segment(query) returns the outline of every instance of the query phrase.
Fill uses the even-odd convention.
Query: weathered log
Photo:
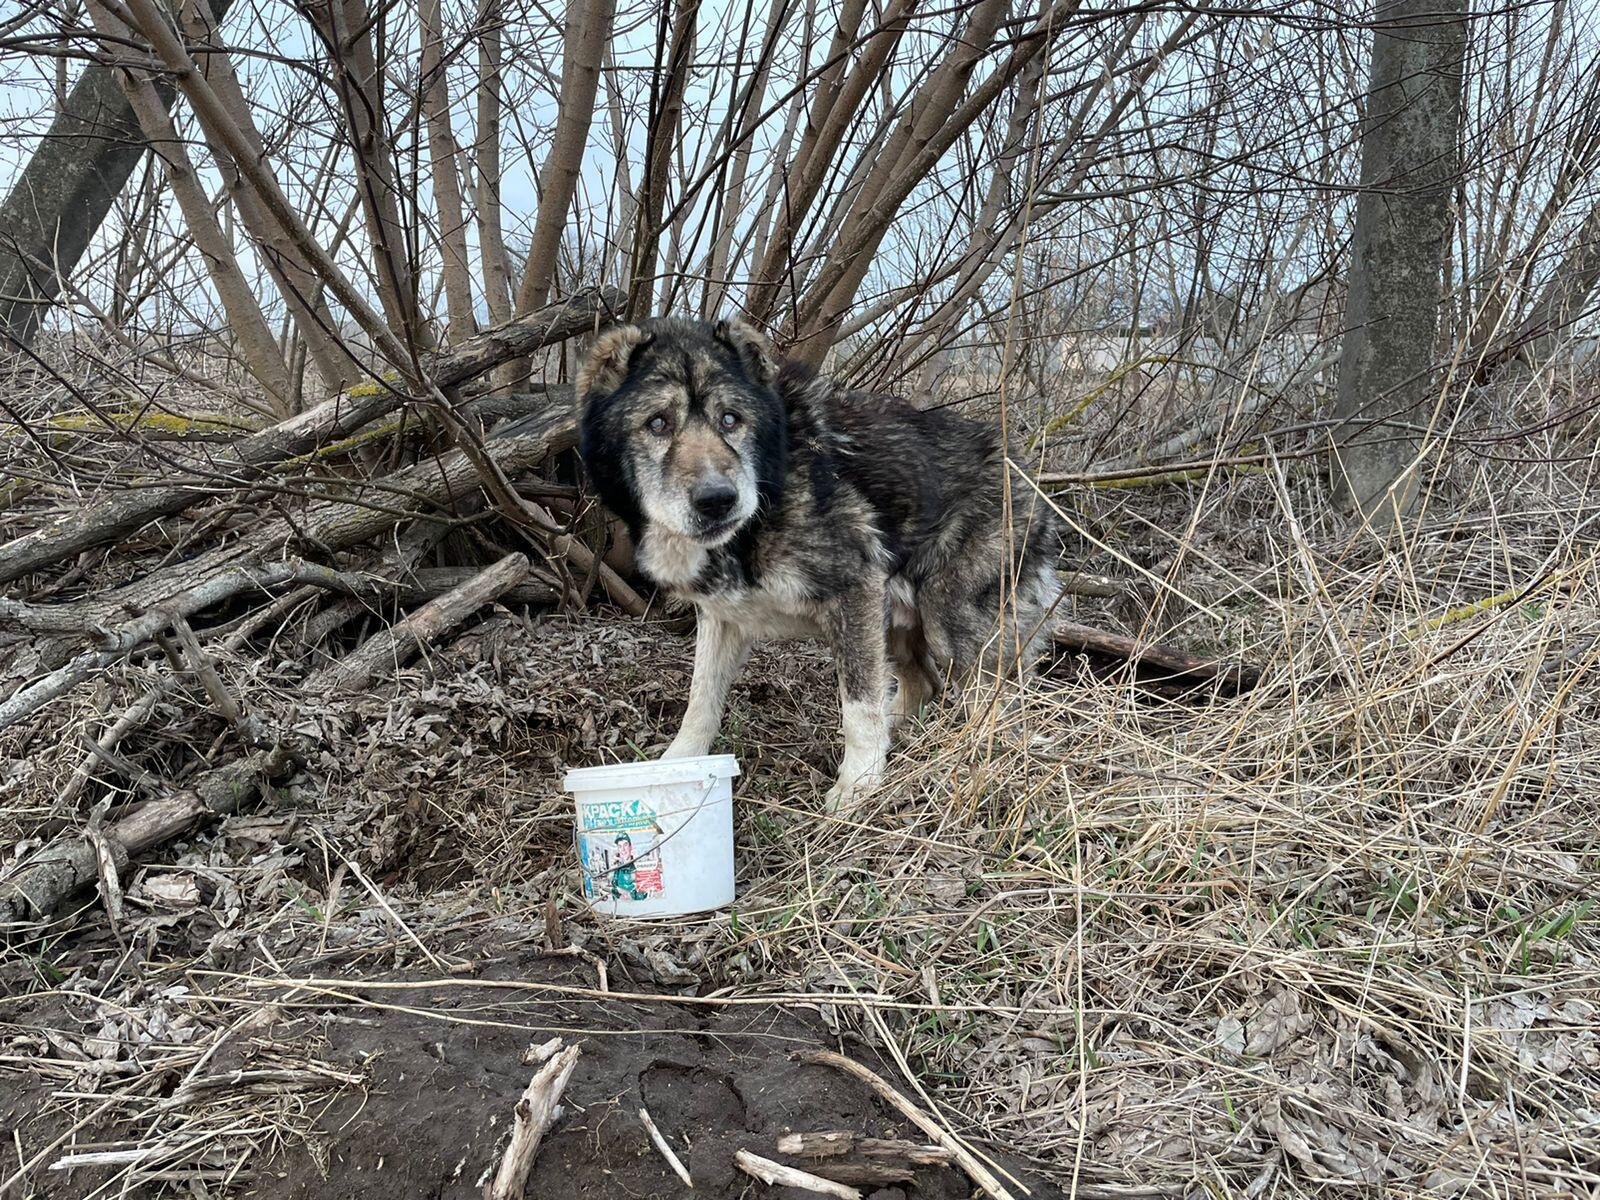
[[[257,798],[262,783],[285,776],[298,760],[281,745],[208,772],[192,784],[164,798],[146,803],[99,834],[118,863],[126,863],[152,848],[182,836],[214,818],[233,814]],[[98,858],[90,839],[69,835],[57,838],[16,866],[0,884],[0,929],[47,920],[69,896],[98,877]]]
[[[814,1160],[816,1173],[841,1183],[876,1186],[913,1180],[919,1167],[949,1165],[953,1159],[951,1153],[943,1147],[897,1139],[886,1139],[867,1137],[848,1130],[834,1130],[783,1134],[776,1143],[779,1153]]]
[[[901,1139],[887,1139],[867,1137],[848,1130],[833,1130],[790,1133],[780,1136],[777,1142],[778,1152],[792,1156],[819,1159],[837,1158],[857,1155],[868,1158],[893,1160],[920,1165],[943,1165],[952,1161],[950,1150],[938,1145],[917,1143]]]
[[[377,676],[402,665],[422,647],[465,621],[469,616],[527,578],[530,569],[526,556],[513,552],[385,630],[371,637],[345,659],[315,674],[305,682],[305,691],[313,694],[335,690],[360,691]]]
[[[408,604],[423,603],[438,598],[472,578],[477,573],[470,567],[418,568],[406,578],[396,582],[396,591],[401,601]],[[561,597],[558,588],[531,576],[506,590],[498,599],[504,604],[547,605],[558,603]]]
[[[950,1152],[955,1163],[960,1166],[977,1185],[996,1200],[1016,1200],[1012,1194],[992,1171],[935,1119],[916,1106],[880,1076],[868,1068],[833,1051],[825,1049],[808,1049],[794,1052],[790,1058],[810,1064],[830,1066],[863,1082],[886,1103],[900,1113],[941,1146]]]
[[[329,440],[345,437],[366,424],[400,407],[409,398],[403,389],[369,382],[235,443],[225,455],[199,469],[193,482],[120,492],[0,546],[0,584],[11,581],[92,548],[127,536],[159,517],[174,514],[214,492],[218,479],[239,485],[258,478],[278,463],[312,451]],[[612,291],[585,292],[481,334],[427,365],[430,380],[441,389],[457,386],[503,362],[584,332],[605,321],[617,297]]]
[[[95,619],[95,612],[78,614],[84,619],[68,624],[68,614],[58,611],[70,606],[39,606],[0,599],[0,618],[13,620],[36,631],[87,632],[94,638],[97,648],[80,653],[62,666],[16,692],[0,706],[0,731],[18,722],[61,695],[92,672],[111,665],[177,621],[222,602],[252,587],[269,588],[293,581],[339,578],[338,573],[296,560],[265,565],[256,560],[246,560],[164,596],[160,603],[117,625],[107,627]]]
[[[1089,652],[1127,661],[1134,666],[1150,669],[1197,683],[1213,683],[1232,692],[1246,691],[1258,684],[1262,671],[1251,665],[1199,658],[1188,653],[1123,635],[1069,622],[1059,622],[1053,629],[1054,644],[1071,651]]]

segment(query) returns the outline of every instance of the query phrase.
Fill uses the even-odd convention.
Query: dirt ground
[[[877,1056],[850,1038],[841,1043],[815,1014],[770,1004],[698,1004],[683,1000],[609,999],[600,994],[590,965],[526,949],[492,957],[470,976],[440,980],[413,971],[379,981],[339,975],[313,987],[273,990],[278,1005],[206,1064],[211,1078],[261,1071],[291,1045],[316,1056],[295,1086],[311,1117],[294,1142],[255,1156],[229,1180],[230,1163],[187,1164],[169,1180],[146,1179],[127,1194],[155,1194],[166,1182],[185,1181],[195,1195],[226,1184],[231,1194],[269,1198],[477,1197],[504,1147],[513,1108],[532,1072],[520,1059],[526,1048],[558,1035],[582,1046],[557,1127],[541,1147],[525,1194],[554,1200],[645,1195],[742,1196],[755,1186],[732,1162],[738,1148],[776,1159],[777,1136],[794,1131],[847,1130],[874,1137],[923,1139],[859,1082],[826,1067],[792,1062],[793,1050],[834,1044],[882,1072]],[[25,1148],[49,1145],[74,1123],[44,1102],[48,1086],[33,1081],[12,1092],[0,1111],[7,1141]],[[67,1172],[31,1171],[13,1187],[18,1196],[69,1197],[122,1194],[117,1170],[102,1168]],[[970,1185],[953,1166],[931,1166],[892,1186],[864,1189],[879,1200],[969,1196]],[[646,1108],[692,1174],[692,1194],[651,1144],[637,1113]],[[37,1031],[71,1023],[63,1007],[42,1003],[12,1016]],[[104,1116],[74,1131],[79,1148],[116,1136],[117,1121]],[[551,986],[583,990],[584,998],[551,996]],[[451,956],[464,962],[491,946],[474,946]],[[1057,1194],[1035,1178],[1034,1196]],[[339,1076],[360,1079],[357,1086],[335,1087]],[[1007,1164],[1020,1180],[1028,1177],[1013,1159]]]

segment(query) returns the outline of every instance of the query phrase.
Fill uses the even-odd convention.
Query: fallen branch
[[[0,732],[34,713],[95,671],[110,666],[175,623],[251,588],[270,588],[288,582],[308,581],[323,584],[349,579],[336,572],[294,560],[264,566],[251,559],[164,597],[159,603],[126,622],[108,628],[95,622],[96,611],[86,615],[72,606],[36,606],[0,599],[0,620],[12,621],[36,632],[88,632],[98,647],[80,654],[0,703]]]
[[[159,517],[173,514],[214,493],[218,478],[239,484],[258,478],[277,463],[311,452],[329,440],[347,437],[360,427],[400,407],[410,398],[404,388],[371,381],[352,388],[347,392],[235,443],[228,455],[206,469],[207,478],[163,488],[137,489],[119,493],[0,546],[0,583],[6,583],[97,546],[123,538]],[[546,307],[471,339],[451,354],[439,356],[426,366],[430,380],[440,388],[456,386],[504,362],[596,327],[621,298],[615,291],[590,291]]]
[[[298,761],[288,749],[278,746],[206,773],[193,784],[167,797],[140,805],[135,811],[101,831],[100,838],[119,864],[126,864],[148,850],[194,830],[210,820],[235,813],[257,798],[263,783],[283,777]],[[67,834],[57,838],[18,864],[0,884],[0,928],[47,920],[71,894],[99,877],[99,860],[92,840]]]
[[[394,585],[399,599],[406,604],[424,603],[438,598],[472,578],[477,573],[472,567],[434,567],[417,569]],[[529,577],[506,590],[498,599],[504,604],[549,605],[558,603],[561,598],[559,589],[537,578]]]
[[[521,554],[513,552],[380,633],[373,636],[343,660],[319,672],[306,681],[304,688],[310,694],[339,690],[358,691],[367,686],[375,676],[400,667],[423,646],[465,621],[469,616],[527,578],[529,561]]]
[[[955,1161],[977,1185],[997,1200],[1016,1200],[992,1172],[940,1123],[913,1104],[873,1071],[835,1052],[824,1049],[796,1051],[791,1057],[805,1063],[829,1066],[848,1074],[865,1083],[884,1101],[903,1115],[942,1147],[949,1151]]]
[[[1259,682],[1263,671],[1255,666],[1204,659],[1168,647],[1142,642],[1134,638],[1068,622],[1061,622],[1054,627],[1053,636],[1056,645],[1075,652],[1089,652],[1124,660],[1136,666],[1152,669],[1199,683],[1215,683],[1233,692],[1248,691]]]
[[[476,466],[461,451],[453,451],[373,481],[353,482],[350,495],[318,502],[292,520],[282,518],[262,524],[250,537],[183,561],[89,600],[56,605],[32,605],[0,598],[0,623],[11,621],[35,632],[75,633],[166,605],[179,593],[209,586],[291,546],[304,545],[325,553],[347,549],[374,538],[400,522],[435,507],[445,507],[474,492],[479,481]],[[518,421],[516,434],[491,437],[485,444],[487,454],[508,477],[520,474],[576,442],[575,418],[570,408],[546,410],[537,421]],[[349,576],[307,563],[298,563],[295,571],[276,579],[279,583],[293,580],[349,590]],[[238,591],[236,586],[210,602],[217,603]],[[279,569],[276,565],[261,570],[269,577]],[[369,502],[374,493],[381,499],[378,505]]]
[[[1075,570],[1058,570],[1057,577],[1063,590],[1069,594],[1093,598],[1110,599],[1121,597],[1130,590],[1129,582],[1112,577]]]
[[[579,1056],[580,1046],[572,1045],[554,1055],[534,1075],[515,1108],[514,1125],[510,1140],[494,1176],[484,1187],[484,1200],[522,1200],[526,1183],[543,1136],[560,1114],[559,1102]]]

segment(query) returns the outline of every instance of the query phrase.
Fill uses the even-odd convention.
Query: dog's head
[[[783,405],[773,386],[776,368],[769,346],[758,332],[738,319],[708,324],[661,318],[611,329],[599,337],[577,379],[582,459],[605,505],[627,522],[636,537],[647,522],[710,547],[725,544],[776,498],[782,479],[787,430]]]

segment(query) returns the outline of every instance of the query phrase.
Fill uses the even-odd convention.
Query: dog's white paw
[[[855,771],[841,770],[838,779],[826,794],[824,800],[825,811],[834,815],[847,815],[856,809],[881,784],[884,767],[880,764]]]

